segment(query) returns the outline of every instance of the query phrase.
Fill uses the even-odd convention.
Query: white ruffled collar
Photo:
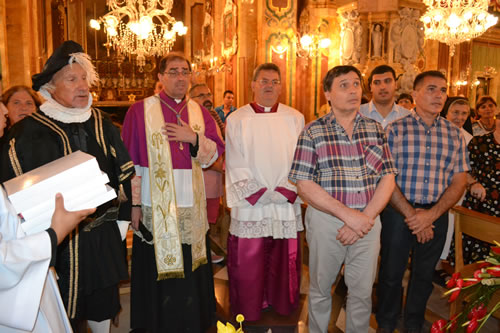
[[[86,107],[80,108],[69,108],[62,105],[53,99],[50,93],[45,89],[40,89],[40,93],[46,100],[40,107],[41,111],[48,116],[53,119],[65,123],[82,123],[88,120],[91,116],[92,95],[89,92],[89,101]]]

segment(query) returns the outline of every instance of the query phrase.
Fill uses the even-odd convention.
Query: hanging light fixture
[[[141,67],[145,65],[145,60],[147,56],[162,56],[171,50],[176,40],[177,35],[181,36],[186,34],[187,28],[182,21],[176,21],[170,14],[173,4],[173,0],[107,0],[107,5],[110,10],[108,13],[96,20],[90,20],[90,26],[98,31],[103,23],[107,37],[107,46],[116,49],[120,54],[127,55],[136,55],[137,64]]]
[[[331,44],[331,40],[325,36],[317,28],[317,31],[311,33],[307,33],[300,36],[298,45],[297,46],[297,55],[300,57],[304,57],[313,58],[317,56],[320,52],[328,49]]]
[[[192,70],[197,76],[202,74],[210,76],[216,74],[225,72],[230,73],[232,72],[232,67],[228,61],[228,60],[223,57],[219,58],[215,57],[210,58],[209,61],[203,62],[201,52],[197,51],[193,56],[191,66],[192,66]]]
[[[424,23],[425,35],[426,38],[436,40],[445,43],[450,46],[450,56],[454,56],[455,45],[459,44],[477,37],[481,35],[489,28],[497,23],[498,17],[488,13],[488,0],[422,0],[428,7],[426,12],[420,19]]]

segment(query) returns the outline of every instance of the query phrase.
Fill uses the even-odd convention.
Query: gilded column
[[[258,62],[257,57],[258,49],[260,48],[259,37],[260,25],[263,19],[257,20],[258,8],[263,1],[239,1],[238,16],[238,47],[236,65],[232,67],[235,72],[237,85],[235,91],[237,102],[239,106],[249,103],[252,99],[252,94],[250,86],[253,70]]]
[[[3,17],[1,25],[0,40],[2,45],[0,49],[2,60],[2,65],[3,87],[7,88],[14,85],[31,85],[31,76],[37,72],[37,45],[38,35],[36,34],[38,21],[37,9],[32,0],[20,0],[18,1],[3,1],[0,5],[0,13]]]

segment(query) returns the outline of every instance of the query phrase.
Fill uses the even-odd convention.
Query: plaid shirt
[[[453,175],[457,173],[466,172],[470,170],[469,162],[465,140],[459,128],[442,117],[438,116],[430,127],[425,124],[422,119],[416,112],[412,110],[411,114],[388,125],[387,129],[387,136],[396,167],[399,173],[396,179],[397,184],[409,202],[421,204],[429,204],[437,202],[451,182]]]
[[[396,174],[386,137],[381,125],[375,121],[364,117],[358,113],[354,121],[352,139],[351,141],[342,126],[336,122],[335,115],[331,112],[326,115],[307,125],[299,137],[291,170],[289,174],[289,179],[294,182],[301,180],[312,180],[318,184],[334,198],[350,208],[359,209],[364,209],[372,198],[381,177],[388,174]]]

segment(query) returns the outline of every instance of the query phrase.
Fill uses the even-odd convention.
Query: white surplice
[[[0,322],[0,332],[5,333],[31,332],[42,333],[49,333],[72,332],[69,324],[53,273],[49,271],[49,265],[52,254],[51,243],[49,235],[46,230],[26,237],[20,226],[20,222],[5,194],[4,189],[0,189]]]
[[[228,205],[231,209],[231,220],[230,233],[238,237],[247,238],[273,237],[279,239],[297,237],[297,232],[303,230],[301,216],[300,199],[295,200],[295,204],[266,202],[258,201],[253,207],[245,198],[265,187],[272,193],[276,187],[284,187],[292,191],[297,192],[295,186],[288,182],[288,174],[290,170],[299,134],[304,126],[304,116],[296,110],[280,103],[275,113],[256,113],[250,105],[246,105],[233,112],[227,120],[226,129],[226,189]]]

